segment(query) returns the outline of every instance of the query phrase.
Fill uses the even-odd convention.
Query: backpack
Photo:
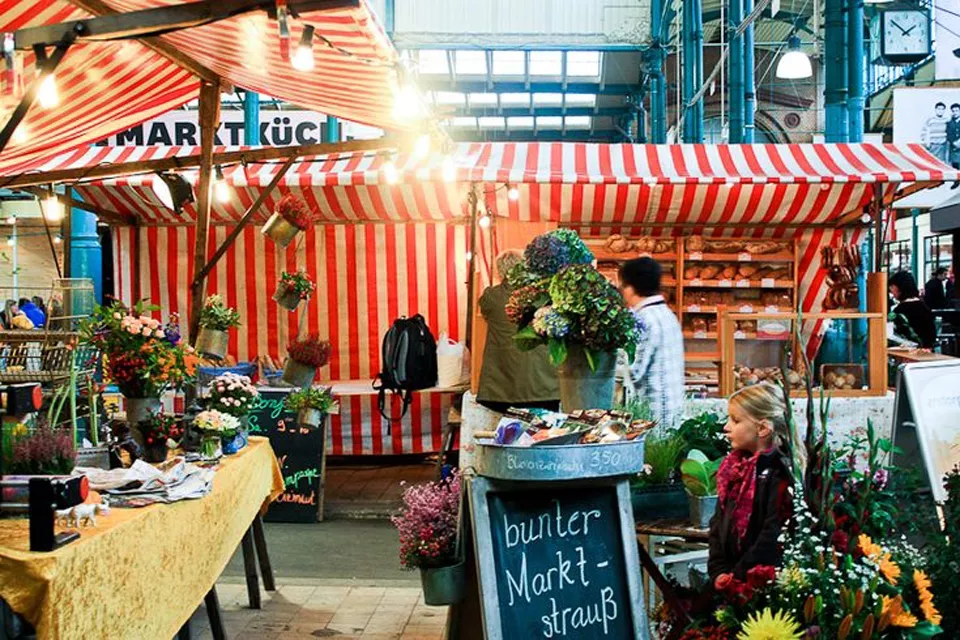
[[[437,380],[437,348],[435,339],[422,316],[418,314],[410,318],[403,317],[396,319],[383,338],[382,347],[382,370],[374,381],[373,388],[378,391],[378,399],[379,411],[384,418],[392,422],[401,420],[406,414],[412,401],[412,392],[436,386]],[[402,400],[402,411],[398,418],[386,412],[386,393],[389,391],[399,394]]]

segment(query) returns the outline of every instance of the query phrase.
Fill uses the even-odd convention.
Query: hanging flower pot
[[[200,329],[195,346],[196,351],[208,357],[224,360],[228,348],[229,340],[229,335],[227,331],[221,331],[204,327]]]
[[[457,564],[445,567],[429,568],[420,568],[421,581],[424,597],[424,603],[431,606],[443,606],[456,604],[464,599],[466,580],[466,564],[464,560]]]
[[[282,380],[294,386],[302,388],[307,388],[312,384],[315,377],[317,369],[307,364],[297,361],[292,358],[288,358],[285,364],[283,373]]]
[[[333,397],[332,387],[310,386],[288,394],[283,404],[287,410],[297,412],[297,422],[299,426],[316,429],[322,425],[325,417],[338,403]]]
[[[279,202],[275,211],[262,228],[262,233],[268,237],[281,247],[287,247],[299,232],[307,229],[314,224],[314,216],[303,201],[288,193]]]
[[[316,287],[315,283],[311,280],[304,270],[300,270],[293,273],[287,272],[283,272],[273,298],[276,301],[282,306],[290,311],[295,311],[302,300],[309,300]]]
[[[229,343],[228,329],[240,326],[240,316],[238,311],[225,305],[219,295],[214,294],[208,297],[201,310],[200,319],[200,327],[195,346],[196,351],[205,356],[222,360],[226,355]]]
[[[295,311],[299,305],[301,300],[300,296],[294,291],[281,284],[278,287],[272,298],[281,306],[285,308],[289,311]]]
[[[299,425],[312,428],[319,428],[323,421],[324,415],[320,410],[313,408],[307,408],[299,411],[297,421]]]
[[[288,347],[288,358],[284,368],[283,381],[301,388],[306,388],[310,386],[315,378],[317,369],[327,364],[329,359],[330,347],[329,342],[319,340],[317,336],[311,336],[292,342]]]

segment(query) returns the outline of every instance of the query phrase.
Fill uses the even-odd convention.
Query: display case
[[[883,313],[834,312],[805,314],[801,317],[786,313],[744,313],[727,311],[720,314],[720,393],[726,397],[740,388],[766,380],[780,382],[784,370],[793,396],[805,396],[805,381],[809,373],[816,391],[822,389],[828,397],[883,396],[887,392],[886,319]],[[742,330],[742,322],[755,322],[756,331],[748,333]],[[842,338],[829,341],[829,349],[823,337],[828,332]],[[803,351],[809,356],[806,361],[802,355]]]
[[[651,257],[659,263],[662,269],[661,290],[668,304],[676,313],[680,296],[678,275],[679,269],[679,240],[674,238],[645,236],[633,237],[614,235],[605,238],[583,238],[596,258],[598,271],[614,284],[619,287],[619,269],[621,264],[628,260],[640,257]]]

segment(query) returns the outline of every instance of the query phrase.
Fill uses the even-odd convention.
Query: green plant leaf
[[[596,371],[596,365],[592,351],[590,349],[584,348],[584,352],[586,359],[591,371]]]
[[[904,638],[929,638],[943,633],[943,629],[937,625],[932,624],[928,621],[922,621],[909,630],[904,630]]]
[[[556,366],[563,364],[567,358],[568,352],[566,344],[562,339],[550,339],[548,342],[548,346],[551,362]]]
[[[543,339],[534,331],[532,327],[528,325],[528,326],[521,328],[513,337],[517,347],[522,351],[530,351],[543,344]]]
[[[705,463],[709,462],[709,458],[701,451],[696,449],[691,449],[687,455],[687,460],[693,460],[698,462]]]

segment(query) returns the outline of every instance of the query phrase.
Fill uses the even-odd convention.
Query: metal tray
[[[504,480],[552,481],[632,475],[641,472],[644,464],[644,441],[641,437],[635,440],[606,444],[586,444],[528,447],[498,445],[491,442],[477,442],[474,467],[478,475]]]

